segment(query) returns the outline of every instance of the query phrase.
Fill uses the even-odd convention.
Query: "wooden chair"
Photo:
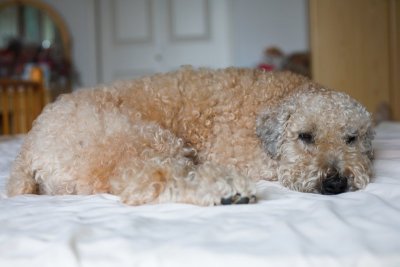
[[[45,105],[45,92],[42,81],[27,81],[4,79],[0,79],[0,102],[1,124],[0,133],[4,135],[9,135],[13,134],[26,133],[31,129],[33,121],[40,113]]]

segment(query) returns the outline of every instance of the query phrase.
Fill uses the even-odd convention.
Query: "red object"
[[[258,67],[260,69],[262,69],[266,71],[272,71],[276,68],[273,66],[268,64],[262,63],[263,64],[259,64]]]

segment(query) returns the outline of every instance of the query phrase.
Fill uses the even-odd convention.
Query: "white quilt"
[[[150,205],[134,207],[121,204],[116,196],[109,195],[79,196],[38,196],[30,195],[7,198],[4,193],[4,184],[10,165],[21,143],[21,138],[6,140],[0,143],[0,267],[15,266],[69,266],[226,266],[325,266],[400,266],[400,124],[384,123],[378,127],[375,143],[376,155],[375,167],[376,178],[365,190],[332,196],[292,192],[275,183],[263,181],[258,184],[258,203],[251,205],[205,207],[177,204]]]

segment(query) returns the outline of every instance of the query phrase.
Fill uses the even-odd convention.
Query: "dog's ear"
[[[372,121],[371,116],[366,110],[365,112],[367,116],[369,116],[370,119],[367,124],[366,122],[367,128],[364,135],[362,136],[363,142],[362,141],[364,152],[367,155],[370,160],[373,160],[374,158],[374,152],[372,142],[375,136],[375,132],[373,127],[372,125]]]
[[[282,105],[278,105],[274,107],[270,107],[263,111],[258,117],[256,123],[256,132],[268,154],[272,158],[276,158],[278,154],[278,150],[282,142],[282,136],[286,127],[288,121],[290,117],[292,108],[284,104]]]

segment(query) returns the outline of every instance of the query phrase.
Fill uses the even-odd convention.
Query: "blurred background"
[[[267,71],[286,69],[305,75],[329,87],[347,92],[365,105],[380,120],[400,120],[400,50],[400,0],[0,0],[0,80],[26,80],[35,79],[34,71],[40,71],[39,79],[46,91],[47,101],[53,101],[59,94],[79,88],[122,79],[128,79],[157,72],[173,70],[182,65],[191,65],[217,68],[232,66],[261,68]]]

